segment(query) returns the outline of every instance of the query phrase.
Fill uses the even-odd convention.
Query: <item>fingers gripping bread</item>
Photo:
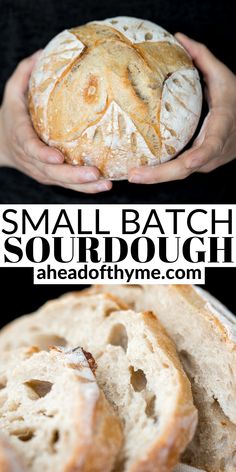
[[[0,437],[0,471],[3,472],[25,472],[25,469],[23,468],[23,464],[16,452],[12,446],[9,442],[6,436],[1,432]]]
[[[137,310],[150,309],[157,313],[159,318],[169,334],[175,342],[179,355],[191,381],[195,403],[199,411],[199,418],[198,427],[194,439],[185,454],[184,458],[188,463],[211,472],[232,472],[236,470],[236,331],[235,317],[221,304],[206,292],[195,287],[179,285],[135,286],[110,285],[97,287],[91,291],[105,291],[109,290],[115,295],[119,296],[131,307]]]
[[[155,317],[150,313],[136,313],[130,310],[124,310],[124,304],[120,304],[114,297],[105,295],[82,295],[72,294],[49,304],[32,316],[23,319],[24,334],[19,320],[6,329],[0,340],[1,348],[15,348],[17,344],[38,343],[39,347],[47,348],[47,342],[54,338],[60,338],[67,347],[79,343],[93,354],[98,365],[97,372],[98,382],[120,417],[124,427],[125,444],[114,471],[151,472],[155,467],[160,472],[169,472],[178,461],[180,455],[193,435],[197,418],[196,411],[193,405],[190,385],[183,371],[172,343]],[[20,333],[17,340],[15,332]]]
[[[25,471],[36,472],[42,471],[49,472],[75,472],[108,471],[112,469],[115,457],[121,445],[121,431],[118,421],[97,385],[95,377],[83,352],[80,348],[68,351],[61,348],[52,348],[49,352],[40,351],[36,348],[19,348],[10,355],[2,356],[0,369],[3,388],[0,393],[0,427],[8,436],[11,445],[24,458]]]

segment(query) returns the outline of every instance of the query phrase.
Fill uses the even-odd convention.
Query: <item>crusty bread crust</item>
[[[198,73],[187,53],[174,37],[160,27],[146,20],[124,17],[118,17],[102,21],[97,21],[60,33],[46,47],[32,74],[29,87],[29,108],[33,124],[39,136],[47,143],[60,149],[64,154],[67,162],[78,165],[94,165],[99,168],[103,177],[115,180],[126,179],[130,168],[145,165],[156,165],[172,158],[185,146],[194,133],[200,116],[202,97]]]
[[[152,472],[157,469],[160,472],[167,472],[172,471],[173,467],[179,462],[181,455],[184,451],[194,435],[197,423],[197,412],[193,404],[193,401],[190,383],[185,375],[183,375],[183,369],[176,352],[176,350],[166,331],[161,324],[151,312],[144,312],[142,315],[143,321],[155,337],[157,345],[161,347],[169,359],[176,369],[179,386],[179,394],[175,410],[166,425],[165,431],[161,438],[154,442],[152,447],[144,460],[139,460],[128,472]]]
[[[94,411],[93,420],[94,436],[92,440],[88,445],[84,443],[80,445],[78,440],[78,446],[63,472],[80,472],[80,470],[83,472],[97,472],[112,471],[117,455],[122,443],[122,434],[120,425],[118,422],[113,410],[109,405],[103,393],[100,391],[100,397],[98,402]],[[84,460],[83,466],[82,468],[78,466],[81,457],[84,457],[86,450],[87,456]],[[78,431],[82,428],[78,418]]]

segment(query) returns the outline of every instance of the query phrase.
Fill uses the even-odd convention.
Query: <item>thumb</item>
[[[32,55],[22,60],[18,65],[12,75],[9,81],[12,91],[12,93],[20,95],[24,94],[26,92],[28,85],[29,79],[35,64],[40,56],[43,50],[39,50]]]
[[[219,68],[225,67],[211,52],[205,45],[196,41],[181,33],[178,33],[175,35],[177,39],[187,51],[191,56],[196,65],[200,70],[203,74],[205,79],[212,79],[217,76],[218,72],[219,72]]]

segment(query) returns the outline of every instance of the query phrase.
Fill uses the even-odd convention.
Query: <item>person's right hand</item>
[[[181,33],[177,33],[176,37],[187,51],[194,61],[196,65],[202,73],[206,85],[205,89],[209,110],[199,133],[193,143],[192,147],[179,154],[176,158],[172,160],[153,167],[145,166],[131,169],[129,175],[129,181],[133,183],[144,184],[154,184],[184,179],[196,172],[207,173],[231,161],[236,158],[236,76],[228,67],[215,57],[205,45],[189,38]]]
[[[102,192],[111,189],[112,185],[111,181],[99,180],[100,172],[96,167],[74,166],[64,163],[64,157],[60,151],[45,144],[39,139],[33,128],[27,107],[27,99],[26,95],[28,86],[28,82],[33,68],[38,56],[42,52],[38,52],[20,62],[13,74],[8,80],[5,88],[3,101],[0,111],[0,166],[6,166],[16,168],[41,183],[49,185],[57,185],[71,189],[79,192],[90,193]]]

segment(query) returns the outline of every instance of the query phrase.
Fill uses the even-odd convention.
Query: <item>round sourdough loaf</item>
[[[94,165],[99,168],[103,177],[115,180],[126,179],[129,169],[136,166],[159,164],[172,158],[183,149],[192,136],[198,123],[201,110],[202,94],[198,73],[194,66],[190,57],[174,37],[159,26],[149,21],[128,17],[117,17],[101,21],[95,21],[82,26],[63,31],[48,44],[38,61],[31,76],[29,87],[29,107],[34,127],[42,140],[62,151],[67,162],[76,165]]]

